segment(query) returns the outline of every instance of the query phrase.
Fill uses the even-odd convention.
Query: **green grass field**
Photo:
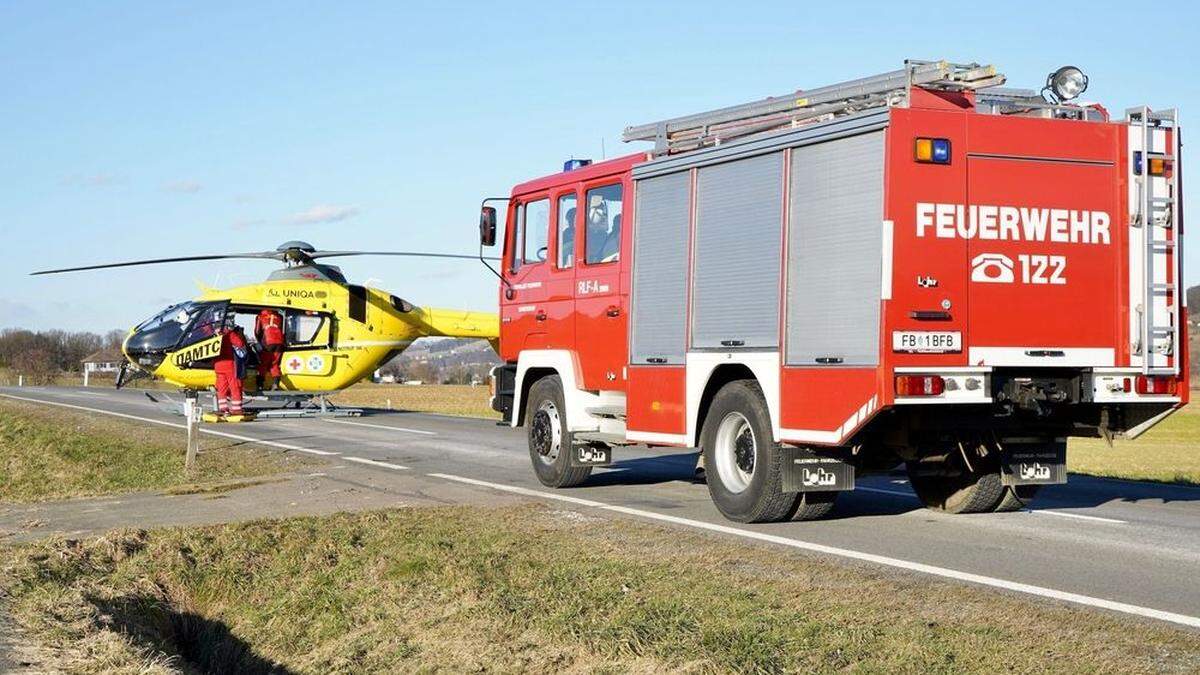
[[[190,476],[184,469],[185,436],[183,430],[138,424],[122,420],[35,405],[0,397],[0,502],[25,502],[166,488],[182,488],[216,481],[269,475],[317,465],[318,460],[245,445],[223,439],[203,438],[195,470]]]
[[[487,386],[454,385],[423,385],[379,384],[364,382],[355,385],[335,396],[334,401],[341,405],[360,406],[435,413],[459,416],[499,419],[499,414],[491,409],[488,402],[489,391]]]
[[[1071,472],[1101,476],[1143,480],[1200,484],[1200,408],[1197,403],[1191,403],[1134,441],[1115,441],[1111,449],[1105,441],[1097,439],[1070,439],[1068,452],[1068,465]],[[1193,396],[1200,395],[1200,391],[1192,391]]]
[[[841,672],[982,673],[1051,671],[1132,673],[1200,670],[1200,634],[943,582],[810,558],[630,521],[613,521],[538,504],[493,509],[458,507],[400,510],[267,521],[216,527],[119,532],[81,542],[57,541],[0,550],[0,591],[22,633],[45,645],[46,671],[92,673],[196,672],[264,672],[275,664],[293,672]]]

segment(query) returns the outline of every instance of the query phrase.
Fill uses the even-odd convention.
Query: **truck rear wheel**
[[[1036,485],[1021,485],[1017,486],[1009,486],[1005,488],[1004,495],[999,503],[994,510],[997,512],[1010,512],[1017,511],[1027,506],[1034,498],[1039,490],[1040,486]]]
[[[833,510],[837,496],[841,493],[836,491],[802,492],[796,502],[795,511],[791,516],[791,520],[800,521],[818,520],[827,516]]]
[[[565,400],[560,377],[554,374],[538,380],[530,388],[525,417],[529,450],[534,470],[540,482],[547,487],[560,488],[577,486],[587,479],[591,472],[591,466],[571,466],[572,438],[567,428]]]
[[[705,461],[708,488],[713,502],[725,517],[736,522],[772,522],[787,519],[795,512],[800,496],[796,493],[785,493],[782,489],[782,469],[783,453],[778,444],[774,442],[768,409],[758,384],[753,380],[738,380],[726,384],[717,392],[706,415],[701,434],[701,445]]]
[[[958,467],[957,474],[946,471],[931,475],[922,470],[920,463],[909,461],[906,466],[912,488],[927,508],[954,514],[989,512],[995,510],[1001,503],[1007,490],[1001,482],[999,469],[992,470],[986,467],[979,467],[973,470],[965,466]]]

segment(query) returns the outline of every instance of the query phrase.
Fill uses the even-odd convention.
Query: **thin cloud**
[[[64,176],[60,182],[63,186],[78,187],[105,187],[113,185],[121,181],[118,177],[109,173],[100,172],[93,174],[73,174]]]
[[[194,194],[203,189],[203,185],[197,181],[191,180],[177,180],[166,183],[162,188],[164,191],[177,193]]]
[[[315,205],[307,210],[297,213],[284,220],[286,224],[300,225],[315,224],[326,224],[344,221],[358,215],[360,211],[358,207],[354,206],[320,205]]]

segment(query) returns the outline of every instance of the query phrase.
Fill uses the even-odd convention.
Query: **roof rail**
[[[961,64],[944,61],[907,60],[902,69],[805,91],[800,91],[762,100],[625,128],[623,141],[655,141],[655,155],[678,153],[718,144],[734,138],[813,123],[877,107],[901,105],[907,102],[910,89],[914,85],[929,89],[970,90],[1001,86],[1006,80],[993,66],[974,63]]]

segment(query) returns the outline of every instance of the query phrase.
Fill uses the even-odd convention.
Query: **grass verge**
[[[364,382],[355,385],[337,394],[333,399],[339,405],[358,406],[435,413],[458,416],[499,419],[499,414],[490,408],[488,401],[489,395],[487,386],[454,385],[421,385],[379,384]]]
[[[1135,441],[1115,441],[1111,448],[1104,440],[1071,438],[1068,453],[1068,469],[1074,473],[1119,478],[1200,485],[1200,407],[1193,403],[1178,411]],[[1196,397],[1200,392],[1193,392]]]
[[[276,474],[318,465],[319,460],[263,449],[224,439],[203,439],[195,471],[190,475],[184,471],[184,431],[52,408],[0,398],[0,502],[26,502],[183,486]]]
[[[53,541],[0,551],[0,592],[23,632],[49,647],[47,669],[74,672],[198,671],[203,672],[410,672],[414,671],[759,672],[864,670],[886,672],[1186,672],[1200,669],[1200,636],[1189,631],[937,581],[833,563],[629,521],[612,521],[539,504],[496,509],[453,507],[344,514],[199,528],[120,532],[81,542]]]

